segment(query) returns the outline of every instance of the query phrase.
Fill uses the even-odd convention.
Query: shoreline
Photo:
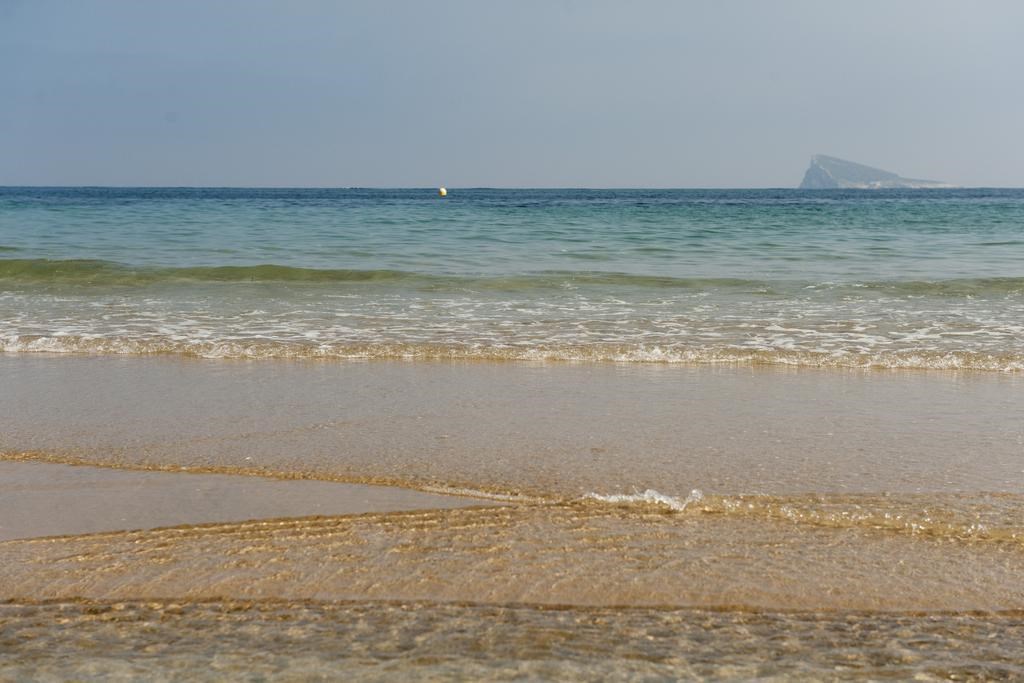
[[[284,342],[250,345],[232,342],[200,343],[158,342],[148,349],[145,342],[115,339],[78,339],[68,336],[12,340],[0,339],[0,358],[121,358],[134,359],[159,358],[184,361],[249,363],[258,362],[321,363],[408,363],[450,365],[505,364],[526,366],[613,367],[673,367],[681,369],[736,369],[899,373],[972,373],[1017,376],[1024,374],[1024,356],[1018,353],[997,354],[970,350],[911,350],[883,351],[861,354],[838,354],[817,350],[775,350],[742,347],[662,349],[658,347],[599,345],[555,349],[503,346],[481,349],[465,346],[449,348],[434,344],[380,343],[345,345],[329,349]]]

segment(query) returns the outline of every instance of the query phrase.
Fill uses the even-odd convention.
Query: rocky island
[[[814,155],[798,189],[880,189],[903,188],[911,189],[934,188],[950,188],[955,186],[945,182],[904,178],[891,172],[824,155]]]

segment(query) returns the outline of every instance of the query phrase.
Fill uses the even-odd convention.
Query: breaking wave
[[[274,264],[204,266],[179,267],[133,266],[110,261],[87,259],[0,259],[0,280],[8,283],[113,286],[139,286],[178,282],[349,284],[366,283],[397,283],[434,289],[539,290],[572,286],[638,287],[651,289],[728,290],[766,295],[787,291],[829,290],[839,294],[905,296],[968,297],[1024,294],[1024,277],[962,278],[935,280],[891,280],[856,282],[773,281],[737,278],[678,277],[602,271],[543,271],[514,275],[473,276],[430,273],[391,269],[323,269]],[[0,251],[18,251],[13,247],[0,246]]]

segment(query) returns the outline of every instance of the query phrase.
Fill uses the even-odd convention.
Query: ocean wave
[[[62,260],[36,259],[1,259],[0,264],[0,280],[33,283],[49,282],[82,285],[141,285],[178,280],[208,282],[340,282],[394,281],[418,276],[412,273],[394,270],[313,269],[271,264],[240,266],[176,267],[137,267],[101,260],[78,259]]]
[[[620,272],[543,270],[531,273],[471,276],[388,269],[323,269],[270,264],[175,267],[135,266],[102,260],[80,259],[9,259],[0,259],[0,282],[29,285],[145,286],[165,283],[276,283],[338,285],[366,283],[397,284],[433,290],[475,290],[518,291],[557,289],[568,287],[617,287],[665,290],[723,291],[764,296],[806,295],[810,291],[825,291],[844,296],[950,297],[955,298],[1024,294],[1024,277],[960,278],[933,280],[894,280],[825,282],[774,280],[720,277],[688,277]],[[17,251],[14,247],[0,247],[0,251]]]
[[[560,288],[568,284],[690,289],[717,288],[741,288],[764,290],[768,283],[753,280],[730,278],[689,278],[596,271],[540,271],[535,273],[483,276],[447,275],[389,269],[322,269],[273,264],[173,267],[132,266],[109,261],[84,259],[55,260],[45,259],[0,259],[0,279],[13,282],[88,285],[146,285],[170,282],[277,283],[403,283],[435,288],[472,288],[506,290]]]
[[[728,346],[671,347],[612,344],[568,345],[546,344],[523,346],[388,342],[348,343],[310,343],[257,340],[225,340],[73,335],[0,335],[0,352],[11,354],[171,355],[210,359],[267,360],[279,359],[310,360],[352,360],[539,362],[632,363],[694,365],[777,366],[846,369],[884,369],[959,370],[1005,372],[1024,372],[1024,353],[985,353],[961,350],[939,351],[890,349],[867,352],[832,352],[786,349],[747,349]]]
[[[770,283],[736,278],[690,278],[597,271],[540,271],[532,273],[476,276],[430,273],[389,269],[323,269],[271,264],[177,267],[134,266],[101,260],[0,259],[0,282],[31,284],[114,286],[145,286],[166,283],[253,283],[330,284],[339,285],[365,283],[398,284],[432,290],[483,290],[512,291],[558,289],[575,286],[609,286],[693,290],[716,289],[737,289],[761,294],[770,293]]]

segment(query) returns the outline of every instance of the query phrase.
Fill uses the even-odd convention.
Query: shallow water
[[[1024,617],[1014,613],[994,615],[951,614],[777,613],[664,609],[550,608],[461,604],[362,602],[83,602],[0,604],[0,668],[5,677],[103,678],[107,680],[221,680],[225,678],[288,680],[392,680],[410,677],[431,680],[701,680],[714,679],[805,680],[1011,680],[1024,676],[1024,662],[1015,654],[1024,649]]]
[[[6,383],[0,406],[6,417],[0,444],[4,457],[151,470],[219,472],[388,484],[435,492],[468,493],[513,504],[509,508],[226,525],[202,529],[8,543],[0,548],[10,567],[0,578],[8,597],[118,599],[145,597],[427,600],[802,610],[1024,610],[1024,485],[1018,376],[986,373],[879,372],[554,364],[236,362],[123,357],[33,357],[0,358]]]
[[[1021,419],[1022,376],[1014,374],[949,372],[724,368],[595,364],[211,361],[164,358],[0,356],[5,388],[0,397],[4,428],[0,433],[0,452],[23,452],[95,464],[253,472],[421,487],[463,488],[560,500],[589,494],[630,494],[651,489],[683,500],[696,488],[708,495],[1024,493],[1024,423]]]
[[[426,191],[3,189],[0,201],[0,457],[10,461],[99,465],[137,477],[173,476],[181,489],[196,472],[399,486],[410,491],[476,496],[481,508],[262,519],[0,542],[0,678],[87,678],[464,679],[1010,679],[1024,677],[1021,612],[1024,608],[1024,271],[1024,195],[1021,191],[823,192],[773,191],[454,191],[445,202]]]
[[[570,504],[361,515],[352,517],[270,520],[65,538],[10,541],[0,546],[0,582],[7,597],[18,600],[84,598],[104,600],[160,599],[290,599],[339,600],[366,599],[599,606],[742,608],[750,610],[999,611],[1024,609],[1024,584],[1018,580],[1024,563],[1024,546],[1019,527],[979,533],[936,526],[914,529],[896,523],[871,524],[872,505],[877,520],[922,510],[900,510],[897,502],[845,501],[862,510],[865,518],[850,520],[722,511],[713,505],[696,507],[690,514],[669,514],[653,507]],[[842,508],[842,501],[825,501],[820,507]],[[792,501],[791,509],[801,511],[801,501]],[[1020,520],[1018,500],[1013,520]]]

